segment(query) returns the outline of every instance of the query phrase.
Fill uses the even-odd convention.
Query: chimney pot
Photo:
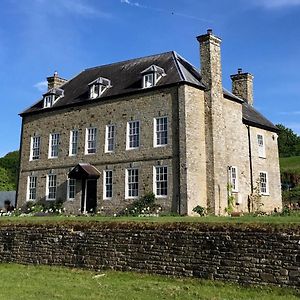
[[[211,29],[207,29],[207,34],[213,34],[213,30]]]
[[[238,74],[241,74],[242,72],[242,68],[238,68]]]
[[[48,90],[52,89],[53,88],[58,88],[62,85],[67,82],[67,80],[60,77],[59,76],[57,71],[55,71],[53,76],[49,77],[47,77],[48,86]]]

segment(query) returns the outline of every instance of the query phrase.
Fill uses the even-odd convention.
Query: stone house
[[[22,118],[21,157],[17,199],[19,208],[27,201],[62,200],[67,211],[76,212],[89,212],[100,208],[106,213],[116,213],[144,194],[154,191],[157,203],[166,210],[191,215],[194,207],[200,205],[217,215],[224,215],[230,198],[236,211],[247,211],[252,205],[251,195],[259,193],[263,211],[271,211],[281,207],[281,190],[276,127],[253,107],[253,76],[240,70],[232,76],[232,93],[223,88],[221,65],[221,39],[208,30],[206,34],[199,36],[201,67],[200,72],[176,52],[169,52],[87,69],[68,81],[55,74],[48,78],[48,90],[38,102],[20,114]]]

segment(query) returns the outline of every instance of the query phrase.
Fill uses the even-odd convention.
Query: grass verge
[[[48,299],[79,300],[87,299],[92,300],[97,299],[116,299],[120,300],[125,299],[141,299],[145,300],[162,299],[198,299],[223,300],[228,299],[232,300],[237,299],[241,300],[245,299],[276,300],[294,300],[299,299],[300,295],[299,291],[285,288],[282,289],[273,287],[244,287],[234,284],[201,280],[188,278],[170,278],[163,276],[158,276],[134,273],[109,271],[92,272],[90,271],[70,269],[60,267],[38,266],[26,266],[14,264],[0,264],[1,284],[0,295],[0,299],[13,300],[23,300]]]

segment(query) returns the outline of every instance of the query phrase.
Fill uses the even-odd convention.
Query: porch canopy
[[[80,163],[77,165],[69,172],[68,177],[68,178],[73,179],[98,179],[100,176],[100,171],[97,170],[94,166],[87,163]]]

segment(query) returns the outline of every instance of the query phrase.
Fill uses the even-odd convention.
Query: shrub
[[[192,211],[199,214],[201,216],[205,216],[207,213],[206,208],[203,207],[199,205],[195,206],[197,207],[194,207]]]

